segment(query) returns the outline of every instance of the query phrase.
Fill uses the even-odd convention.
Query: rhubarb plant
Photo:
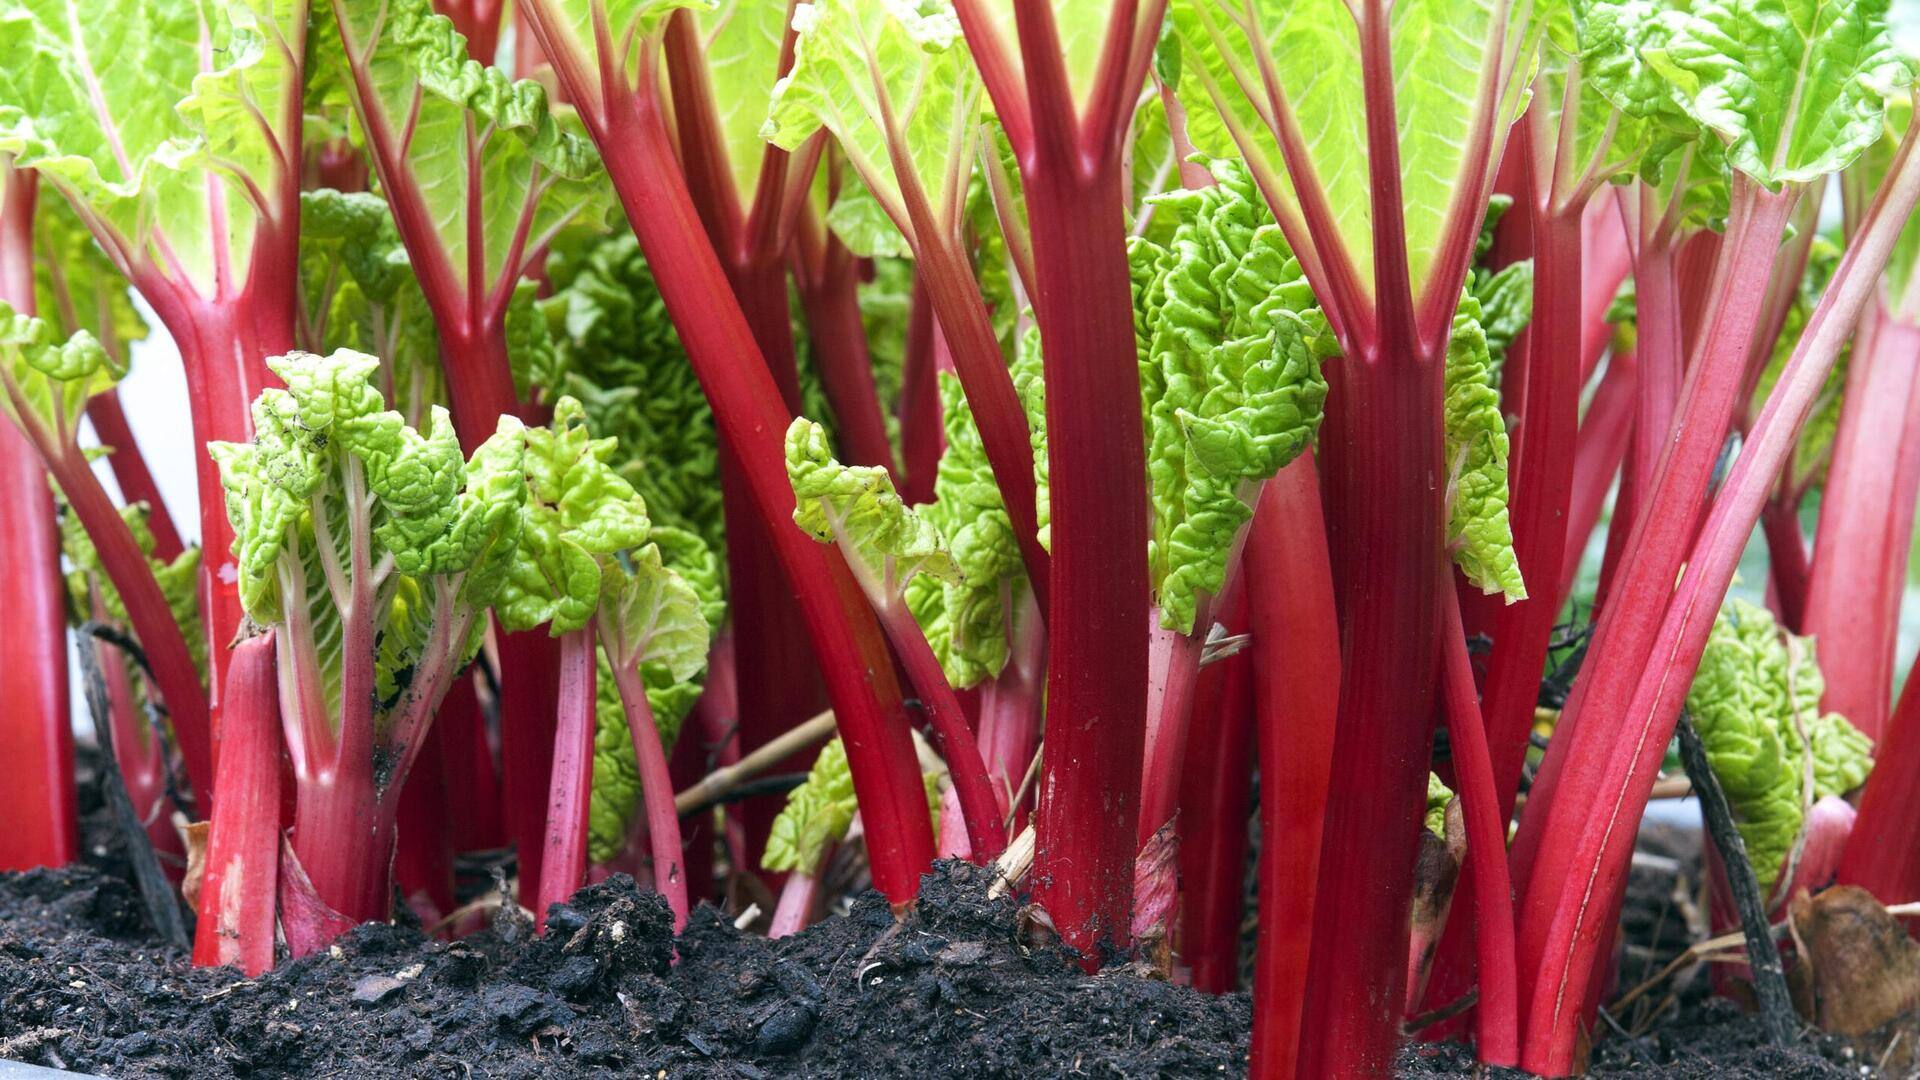
[[[112,18],[90,18],[67,0],[14,0],[0,7],[0,38],[11,55],[35,57],[0,74],[0,147],[71,206],[117,269],[145,298],[176,340],[186,367],[193,429],[199,441],[246,439],[250,432],[249,403],[272,380],[263,359],[293,346],[308,4],[301,0],[223,0],[211,4],[136,3]],[[222,556],[205,560],[202,585],[215,700],[240,617],[235,567]],[[224,554],[233,538],[220,503],[218,471],[205,455],[196,456],[203,548]]]
[[[951,579],[960,573],[936,527],[901,501],[884,467],[846,466],[833,459],[824,428],[802,416],[789,427],[786,439],[786,467],[796,500],[794,524],[818,541],[836,545],[845,555],[854,576],[898,654],[943,749],[957,789],[975,858],[995,856],[1006,843],[1000,810],[976,742],[938,660],[915,619],[905,590],[917,574]]]
[[[241,595],[253,620],[276,631],[282,722],[296,786],[293,828],[280,892],[288,939],[297,955],[313,950],[356,921],[387,917],[398,796],[450,682],[480,647],[483,614],[514,571],[523,526],[525,431],[511,416],[471,456],[463,456],[446,410],[431,409],[425,432],[408,426],[374,386],[381,364],[373,356],[342,350],[325,357],[299,353],[272,358],[271,366],[289,388],[264,392],[255,405],[255,442],[215,444],[237,540]]]

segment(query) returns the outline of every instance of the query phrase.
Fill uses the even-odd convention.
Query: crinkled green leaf
[[[716,435],[708,405],[632,232],[623,229],[618,235],[597,240],[548,264],[557,292],[542,304],[564,368],[567,391],[582,402],[591,430],[619,440],[615,466],[644,499],[651,520],[695,531],[714,551],[723,551],[725,539]]]
[[[1372,205],[1366,130],[1367,110],[1355,8],[1339,0],[1175,0],[1168,19],[1181,44],[1180,68],[1192,139],[1199,150],[1217,156],[1240,156],[1291,205],[1296,199],[1276,133],[1266,124],[1268,94],[1262,73],[1271,73],[1304,141],[1305,160],[1324,190],[1341,245],[1362,289],[1374,288]],[[1502,134],[1523,110],[1539,29],[1530,0],[1399,0],[1387,7],[1410,280],[1416,295],[1427,289],[1451,215],[1474,205],[1457,196],[1480,191],[1485,179],[1467,157],[1474,125],[1486,121]],[[1493,103],[1490,117],[1477,104],[1482,98]]]
[[[1212,163],[1216,185],[1173,192],[1153,200],[1175,224],[1166,247],[1138,237],[1130,247],[1143,396],[1147,407],[1148,470],[1154,518],[1148,561],[1163,627],[1193,633],[1199,596],[1220,590],[1236,538],[1253,513],[1248,500],[1258,482],[1270,477],[1309,446],[1318,428],[1327,388],[1319,366],[1333,352],[1332,337],[1298,265],[1246,170],[1232,161]]]
[[[659,664],[675,683],[694,678],[705,666],[711,631],[699,591],[668,567],[657,545],[650,544],[605,560],[600,621],[601,638],[612,661],[618,665]]]
[[[794,522],[819,542],[837,544],[871,596],[897,598],[910,578],[922,572],[945,581],[960,573],[935,526],[902,502],[886,469],[878,466],[846,466],[834,459],[825,428],[801,416],[790,425],[785,440],[787,473],[796,498]]]
[[[911,254],[906,239],[877,199],[864,183],[856,179],[845,185],[829,207],[824,219],[825,223],[850,252],[863,258],[890,257],[906,257]]]
[[[1912,72],[1893,46],[1887,22],[1888,0],[1699,0],[1687,9],[1662,14],[1668,33],[1664,41],[1644,46],[1640,53],[1653,72],[1670,86],[1676,104],[1696,123],[1725,143],[1730,165],[1774,190],[1784,183],[1805,183],[1845,167],[1880,137],[1886,98],[1912,81]]]
[[[824,745],[810,770],[807,780],[789,794],[787,804],[774,820],[762,860],[762,867],[773,872],[817,873],[829,847],[845,838],[858,807],[844,745],[838,737]]]
[[[1487,345],[1492,375],[1496,383],[1510,348],[1531,319],[1534,281],[1533,262],[1529,259],[1510,264],[1498,271],[1488,272],[1476,269],[1469,287],[1481,310],[1480,320]]]
[[[1445,821],[1447,808],[1454,797],[1454,792],[1445,785],[1436,774],[1429,772],[1425,812],[1423,822],[1427,830],[1444,839],[1446,832]]]
[[[308,17],[306,0],[127,0],[108,11],[74,0],[8,0],[0,6],[0,81],[0,152],[15,153],[17,167],[35,170],[76,206],[84,207],[123,267],[152,258],[162,272],[201,296],[214,296],[217,270],[224,265],[243,286],[255,238],[267,218],[288,212],[284,206],[255,204],[249,189],[271,198],[300,160],[279,153],[291,143],[299,114],[301,39]]]
[[[1448,545],[1462,573],[1487,594],[1503,593],[1509,603],[1526,598],[1527,591],[1515,553],[1508,518],[1507,463],[1509,444],[1498,393],[1493,384],[1485,331],[1481,328],[1479,302],[1469,293],[1464,295],[1454,319],[1446,360],[1444,414],[1448,470]]]
[[[284,628],[282,649],[297,649],[310,640],[329,714],[325,722],[338,722],[343,611],[350,606],[357,573],[367,573],[376,646],[375,685],[385,709],[403,698],[412,670],[430,658],[457,668],[480,646],[480,614],[499,587],[521,531],[526,437],[517,419],[502,416],[495,434],[464,459],[444,409],[432,409],[425,433],[406,425],[373,385],[382,367],[373,356],[342,350],[327,356],[296,352],[267,361],[287,388],[265,390],[253,405],[255,441],[208,445],[222,472],[243,606],[255,621]],[[356,560],[355,535],[367,538]]]
[[[780,147],[794,149],[823,127],[830,131],[855,171],[902,233],[914,238],[889,147],[889,118],[907,162],[937,214],[945,207],[956,212],[963,201],[982,105],[980,84],[961,36],[959,21],[945,0],[812,0],[794,8],[793,25],[798,34],[791,72],[776,83],[762,136]]]
[[[1726,791],[1763,891],[1771,888],[1801,828],[1808,800],[1858,788],[1871,766],[1871,742],[1839,714],[1820,714],[1819,704],[1824,688],[1811,640],[1784,633],[1766,609],[1735,599],[1718,616],[1685,703],[1702,740],[1712,769]],[[1812,771],[1812,791],[1807,790],[1807,770]]]
[[[592,439],[581,403],[564,396],[556,404],[551,426],[526,430],[524,524],[518,549],[495,605],[504,625],[513,630],[527,630],[547,623],[555,636],[585,626],[602,602],[604,557],[644,544],[650,526],[644,502],[609,462],[618,448],[614,438]]]

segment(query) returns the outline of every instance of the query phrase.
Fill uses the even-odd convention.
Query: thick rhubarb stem
[[[1555,588],[1566,549],[1579,427],[1582,268],[1580,208],[1553,207],[1551,191],[1537,197],[1534,209],[1535,287],[1529,330],[1530,375],[1514,436],[1510,521],[1515,551],[1530,597],[1502,608],[1493,624],[1494,648],[1488,665],[1483,702],[1500,820],[1510,818],[1527,749],[1542,667],[1559,607]]]
[[[116,389],[110,387],[89,401],[86,414],[101,444],[112,449],[108,462],[126,504],[144,503],[148,508],[148,527],[154,537],[154,556],[169,563],[184,550],[183,542],[146,461],[133,435]]]
[[[1920,772],[1920,679],[1910,674],[1881,740],[1876,747],[1874,768],[1860,797],[1859,814],[1840,860],[1838,881],[1866,888],[1884,903],[1904,903],[1920,895],[1920,785],[1912,781]]]
[[[1519,1037],[1512,892],[1506,854],[1506,818],[1499,809],[1499,794],[1457,600],[1449,590],[1441,596],[1442,695],[1455,779],[1463,805],[1468,837],[1466,863],[1474,901],[1474,936],[1477,946],[1479,998],[1476,1008],[1477,1053],[1482,1064],[1510,1067],[1519,1059]]]
[[[543,930],[549,906],[565,902],[585,881],[595,722],[596,666],[596,633],[592,625],[561,635],[557,718],[542,867],[534,909],[536,930]]]
[[[1920,435],[1911,419],[1920,346],[1920,322],[1899,316],[1880,303],[1868,316],[1873,325],[1865,348],[1852,352],[1827,479],[1821,498],[1802,632],[1814,636],[1826,688],[1821,707],[1843,714],[1870,738],[1880,738],[1891,708],[1894,654],[1898,633],[1899,586],[1888,580],[1888,567],[1906,565],[1912,540],[1910,515],[1906,530],[1893,529],[1890,514],[1913,494],[1898,487],[1903,478],[1897,464]]]
[[[1755,182],[1737,177],[1726,246],[1725,292],[1688,371],[1678,412],[1687,422],[1675,427],[1650,487],[1636,487],[1637,506],[1658,511],[1636,513],[1620,565],[1621,581],[1609,584],[1610,597],[1575,694],[1563,714],[1515,843],[1514,864],[1524,895],[1520,944],[1521,978],[1526,981],[1538,964],[1552,902],[1540,898],[1571,873],[1569,849],[1550,849],[1539,842],[1549,829],[1566,762],[1590,739],[1597,745],[1578,756],[1591,761],[1613,725],[1602,721],[1590,736],[1578,721],[1587,713],[1609,719],[1623,713],[1647,660],[1706,498],[1709,479],[1729,429],[1743,384],[1750,343],[1763,306],[1767,283],[1798,189],[1771,194]],[[1582,775],[1565,775],[1575,793],[1567,813],[1584,816],[1601,797],[1594,770]],[[1644,336],[1641,353],[1643,386],[1648,373]],[[1549,884],[1536,893],[1527,884],[1535,879]]]
[[[398,796],[393,875],[403,901],[425,926],[435,925],[455,908],[455,875],[452,833],[454,819],[450,811],[451,782],[446,770],[445,731],[436,724],[426,734],[426,744],[402,783]]]
[[[43,464],[28,437],[8,424],[0,425],[0,555],[0,674],[0,761],[8,762],[8,782],[0,786],[0,819],[11,823],[0,831],[0,871],[64,865],[78,856],[78,833],[65,649],[67,639],[58,527]],[[0,298],[27,315],[35,311],[32,240],[36,179],[0,163]]]
[[[1262,843],[1258,872],[1258,937],[1254,978],[1254,1014],[1250,1075],[1279,1080],[1310,1074],[1300,1067],[1309,975],[1323,850],[1323,827],[1335,748],[1336,712],[1342,691],[1341,647],[1318,478],[1311,455],[1303,455],[1265,485],[1250,527],[1245,556],[1256,730],[1261,773],[1260,804]]]
[[[1670,604],[1661,604],[1655,639],[1625,681],[1635,683],[1628,707],[1578,731],[1591,745],[1575,742],[1563,770],[1527,896],[1527,916],[1547,925],[1544,931],[1523,930],[1522,949],[1536,931],[1542,940],[1521,1064],[1532,1072],[1559,1076],[1573,1069],[1580,1029],[1586,1019],[1583,998],[1623,890],[1633,837],[1717,612],[1763,505],[1841,349],[1874,289],[1899,232],[1920,196],[1920,163],[1908,135],[1869,216],[1823,295],[1690,551],[1681,551],[1687,570]],[[1728,312],[1750,305],[1763,290],[1734,286],[1721,301],[1695,370],[1725,365],[1727,352],[1744,361],[1752,327],[1735,349],[1716,349]],[[1732,227],[1724,251],[1731,256],[1728,280],[1742,277],[1745,259],[1771,262],[1772,248],[1750,252],[1746,238]],[[1591,693],[1583,707],[1592,708],[1600,698]]]
[[[1191,715],[1197,729],[1208,733],[1183,756],[1180,799],[1179,875],[1182,889],[1176,944],[1180,961],[1190,969],[1191,986],[1215,994],[1230,993],[1238,987],[1250,801],[1252,796],[1254,719],[1252,662],[1245,656],[1231,656],[1205,667],[1200,673]],[[1244,616],[1228,625],[1240,626]]]
[[[858,268],[851,251],[809,214],[800,222],[796,234],[794,259],[809,272],[797,274],[814,364],[834,416],[834,432],[850,464],[882,465],[897,472],[874,380],[871,358],[858,300]]]
[[[270,631],[235,645],[219,738],[221,748],[205,871],[202,879],[193,960],[196,966],[236,965],[250,978],[271,968],[274,961],[280,834],[281,740],[274,634]]]
[[[636,753],[651,852],[655,888],[666,900],[673,915],[675,934],[684,929],[689,911],[689,896],[682,835],[667,758],[661,743],[657,725],[636,666],[615,665],[614,676]]]
[[[503,846],[506,841],[502,813],[499,775],[490,746],[485,713],[478,698],[475,672],[469,669],[454,680],[438,712],[431,737],[440,739],[442,760],[447,781],[448,815],[452,829],[450,841],[456,851],[473,851]]]
[[[1092,957],[1102,942],[1125,942],[1130,929],[1135,834],[1113,823],[1137,820],[1146,720],[1149,603],[1143,439],[1140,424],[1114,420],[1139,415],[1140,400],[1127,261],[1122,171],[1114,161],[1076,168],[1069,160],[1045,160],[1025,173],[1047,391],[1052,547],[1058,553],[1049,605],[1050,662],[1047,698],[1050,715],[1075,721],[1051,726],[1045,744],[1035,866],[1036,895],[1069,944]]]
[[[610,38],[596,41],[597,57],[581,56],[550,0],[533,0],[524,10],[565,91],[581,110],[650,265],[710,404],[721,436],[739,455],[742,472],[802,610],[846,744],[857,793],[871,823],[866,839],[876,886],[897,903],[911,899],[933,854],[933,832],[910,735],[884,640],[843,559],[790,526],[794,498],[783,465],[784,410],[778,393],[687,191],[661,109],[656,56],[647,44],[635,92],[625,84],[625,52],[615,56]],[[602,97],[601,73],[620,89]]]
[[[1213,617],[1210,603],[1201,602],[1192,634],[1183,634],[1160,627],[1157,612],[1151,613],[1148,724],[1143,759],[1141,796],[1137,841],[1143,847],[1172,819],[1179,800],[1181,767],[1186,757],[1188,728],[1197,699],[1201,654]]]

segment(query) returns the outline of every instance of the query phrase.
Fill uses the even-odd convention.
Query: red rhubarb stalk
[[[1245,556],[1257,746],[1262,778],[1257,947],[1254,978],[1255,1008],[1250,1075],[1283,1079],[1306,1074],[1297,1057],[1304,1029],[1312,935],[1306,931],[1316,923],[1326,800],[1333,765],[1336,709],[1341,696],[1342,659],[1318,477],[1311,454],[1304,454],[1266,484],[1251,523]]]
[[[596,680],[596,632],[591,624],[560,637],[558,708],[543,859],[534,909],[536,929],[543,930],[550,905],[564,903],[585,882],[588,812],[592,775]]]
[[[938,461],[945,447],[937,371],[950,367],[950,360],[920,273],[916,270],[910,298],[903,365],[901,397],[896,410],[901,430],[903,481],[899,486],[900,494],[911,506],[932,501]]]
[[[977,0],[955,5],[968,43],[1018,162],[1027,204],[1034,277],[1033,296],[1044,352],[1053,550],[1063,553],[1050,584],[1028,557],[1029,577],[1046,596],[1050,657],[1047,698],[1050,715],[1075,721],[1050,727],[1045,745],[1034,871],[1035,895],[1069,943],[1091,959],[1101,944],[1128,940],[1136,836],[1112,823],[1137,820],[1146,717],[1148,579],[1143,435],[1139,424],[1113,419],[1138,416],[1140,397],[1126,241],[1126,172],[1122,160],[1131,111],[1159,33],[1164,4],[1124,0],[1111,6],[1097,66],[1083,104],[1076,104],[1051,4],[1016,3],[1013,20],[1017,51]],[[962,325],[943,296],[956,269],[933,272],[928,284],[971,401],[977,401],[966,365],[979,362],[963,336],[991,330],[981,318]],[[1011,515],[1018,494],[995,467]]]
[[[1570,1072],[1585,1015],[1584,998],[1623,889],[1633,835],[1713,622],[1768,493],[1789,455],[1838,354],[1871,296],[1902,225],[1920,198],[1920,160],[1907,137],[1864,224],[1849,246],[1695,541],[1677,552],[1687,571],[1671,601],[1642,616],[1654,624],[1654,639],[1623,682],[1633,684],[1628,706],[1617,712],[1603,708],[1600,681],[1583,705],[1612,722],[1580,726],[1569,748],[1556,739],[1552,751],[1568,754],[1546,823],[1522,918],[1522,979],[1535,972],[1521,1065],[1546,1076]],[[1727,291],[1690,374],[1727,366],[1735,356],[1743,363],[1751,332],[1727,338],[1765,291],[1750,283]],[[1723,249],[1731,258],[1728,279],[1737,282],[1758,263],[1770,268],[1774,247],[1751,250],[1753,220],[1743,230],[1736,216]],[[1753,219],[1768,219],[1767,202],[1779,196],[1761,196],[1747,204]],[[1699,497],[1656,501],[1663,507],[1693,505]],[[1530,938],[1537,938],[1537,968],[1527,964]],[[1648,514],[1637,529],[1646,529],[1667,515]],[[1671,460],[1662,470],[1663,485],[1677,469]],[[1669,456],[1681,459],[1681,441]]]
[[[0,819],[12,823],[0,833],[0,871],[64,865],[78,856],[78,833],[67,681],[66,626],[58,528],[42,462],[27,438],[9,424],[0,424],[0,539],[0,625],[0,733],[0,759],[8,762],[9,783],[0,786]],[[32,238],[36,180],[31,173],[16,173],[0,155],[0,298],[24,314],[33,315],[34,291]]]
[[[234,965],[251,978],[273,967],[280,844],[281,737],[274,633],[270,630],[234,646],[220,734],[220,752],[205,871],[202,880],[193,961],[198,966]]]
[[[1449,594],[1441,595],[1442,697],[1455,780],[1463,806],[1467,832],[1467,873],[1474,901],[1473,924],[1477,951],[1479,996],[1475,1011],[1478,1059],[1487,1065],[1511,1067],[1519,1058],[1519,1038],[1512,893],[1506,854],[1506,816],[1502,814],[1476,683],[1456,598]]]
[[[615,665],[614,676],[636,753],[651,852],[655,889],[664,896],[672,913],[675,933],[684,929],[689,911],[689,885],[680,823],[674,800],[674,789],[656,721],[648,702],[637,668]],[[696,738],[696,733],[688,732],[685,737]]]
[[[885,643],[843,560],[790,525],[793,497],[783,466],[784,405],[691,200],[662,111],[657,40],[641,40],[638,75],[629,76],[627,45],[616,46],[603,14],[597,15],[594,42],[576,40],[571,22],[552,0],[530,0],[527,21],[595,141],[710,403],[722,438],[737,450],[745,479],[806,621],[847,748],[857,793],[874,824],[866,835],[876,886],[897,903],[911,898],[933,853],[933,835],[923,787]]]
[[[1581,422],[1576,445],[1572,495],[1569,501],[1567,535],[1556,597],[1556,611],[1563,607],[1570,596],[1590,538],[1599,521],[1609,491],[1620,474],[1630,446],[1637,394],[1638,365],[1635,353],[1630,350],[1613,354]]]
[[[1254,754],[1253,677],[1249,657],[1235,655],[1210,664],[1200,672],[1191,715],[1193,724],[1207,736],[1191,745],[1182,762],[1179,827],[1179,877],[1182,890],[1176,948],[1195,988],[1214,994],[1230,993],[1238,987]],[[1230,628],[1244,629],[1244,615],[1226,622]]]
[[[1602,798],[1598,770],[1564,774],[1567,760],[1590,760],[1614,725],[1600,722],[1589,735],[1578,722],[1583,715],[1613,718],[1626,709],[1636,679],[1647,663],[1665,606],[1681,568],[1744,382],[1749,346],[1761,313],[1766,286],[1798,188],[1790,186],[1776,195],[1743,175],[1736,177],[1725,252],[1729,264],[1724,296],[1688,370],[1678,411],[1688,422],[1674,430],[1650,487],[1636,488],[1637,506],[1659,510],[1636,514],[1620,565],[1621,580],[1608,586],[1616,599],[1605,608],[1579,685],[1564,711],[1515,843],[1515,875],[1526,895],[1521,917],[1520,958],[1523,981],[1538,967],[1551,901],[1542,898],[1572,872],[1568,847],[1541,844],[1562,791],[1574,791],[1567,814],[1584,815]],[[1648,376],[1646,336],[1640,338],[1643,387]],[[1539,891],[1527,887],[1535,880],[1548,883]],[[1589,738],[1597,748],[1578,753]]]
[[[871,359],[858,301],[858,268],[852,253],[809,212],[797,223],[793,255],[795,274],[805,312],[814,363],[833,414],[835,433],[850,463],[886,466],[898,475],[874,381]]]
[[[1920,321],[1876,303],[1850,357],[1840,415],[1820,506],[1801,632],[1814,636],[1826,689],[1821,708],[1842,713],[1870,738],[1880,739],[1891,709],[1894,655],[1898,634],[1900,578],[1888,579],[1891,566],[1904,570],[1912,542],[1910,513],[1904,530],[1891,527],[1902,499],[1912,499],[1912,489],[1901,490],[1900,463],[1920,437],[1911,417],[1920,347]],[[1794,539],[1798,540],[1798,521],[1791,521]]]

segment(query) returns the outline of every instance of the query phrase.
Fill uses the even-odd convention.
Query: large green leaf
[[[919,184],[938,220],[957,228],[977,138],[982,102],[981,87],[951,8],[939,0],[917,5],[867,0],[814,0],[797,8],[792,22],[798,33],[791,72],[777,83],[762,135],[777,145],[793,150],[823,126],[833,134],[849,161],[891,220],[915,243],[931,238],[915,237],[902,194],[902,184]],[[895,168],[895,153],[911,172],[908,176]]]
[[[779,73],[781,46],[787,26],[786,5],[778,0],[725,0],[716,10],[697,14],[702,47],[728,164],[743,211],[750,206],[759,181],[766,142],[759,133],[766,119],[768,99]]]
[[[473,62],[450,20],[435,14],[428,0],[388,0],[382,3],[330,0],[351,73],[354,107],[390,199],[403,219],[431,230],[431,237],[402,230],[423,281],[439,271],[450,275],[462,302],[477,288],[491,297],[507,296],[531,259],[567,224],[602,221],[610,200],[596,153],[572,114],[550,108],[545,88],[530,80],[513,80],[503,70]]]
[[[1269,192],[1297,214],[1297,197],[1270,118],[1289,116],[1301,135],[1305,155],[1295,166],[1310,171],[1326,198],[1340,246],[1365,291],[1374,289],[1372,191],[1366,127],[1368,114],[1355,9],[1342,0],[1174,0],[1169,17],[1182,46],[1180,70],[1194,144],[1214,156],[1243,155]],[[1530,0],[1398,0],[1385,7],[1389,24],[1406,243],[1411,283],[1416,295],[1427,289],[1440,246],[1457,213],[1477,213],[1487,174],[1474,168],[1467,153],[1477,124],[1493,124],[1495,161],[1506,129],[1522,112],[1538,31]],[[1268,74],[1285,101],[1285,114],[1274,112],[1264,88]]]
[[[544,44],[549,60],[556,65],[575,66],[589,74],[598,70],[622,73],[631,88],[638,75],[641,51],[651,47],[650,39],[676,10],[710,11],[715,5],[713,0],[521,0],[549,34]],[[613,64],[599,65],[596,44],[601,34],[617,53]],[[590,74],[583,82],[597,93],[603,89],[603,80]],[[575,103],[600,112],[606,104],[597,97],[592,101]]]
[[[91,333],[82,329],[61,340],[43,319],[17,314],[9,305],[0,301],[0,383],[6,391],[0,398],[0,411],[25,432],[38,433],[35,443],[49,449],[77,446],[80,418],[90,397],[111,386],[124,371]]]
[[[107,12],[76,0],[5,0],[0,10],[0,106],[0,151],[16,153],[18,167],[36,170],[86,214],[124,272],[152,262],[168,277],[203,296],[244,285],[254,238],[263,223],[293,214],[277,197],[300,167],[293,125],[297,123],[307,11],[306,0],[127,0]]]
[[[1844,168],[1881,136],[1885,99],[1912,81],[1911,70],[1893,47],[1887,24],[1888,0],[1701,0],[1686,10],[1666,13],[1667,39],[1641,49],[1647,63],[1671,88],[1676,103],[1687,116],[1726,144],[1729,164],[1774,190],[1787,183],[1804,183]]]

